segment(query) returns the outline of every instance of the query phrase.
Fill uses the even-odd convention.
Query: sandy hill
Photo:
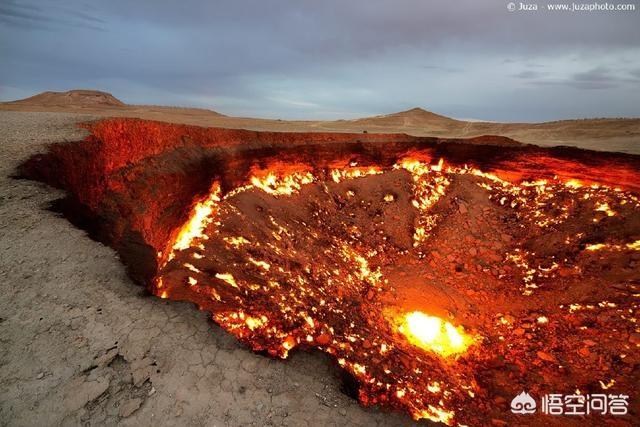
[[[124,104],[108,93],[88,90],[73,90],[68,92],[46,92],[23,100],[0,104],[0,110],[69,112],[104,117],[130,117],[210,127],[238,128],[263,131],[330,132],[352,132],[405,133],[417,136],[434,136],[448,138],[467,138],[489,135],[505,136],[520,142],[544,146],[565,145],[597,150],[640,154],[640,118],[563,120],[540,123],[517,123],[473,122],[454,119],[418,108],[391,114],[348,120],[321,121],[280,120],[231,117],[207,109]]]
[[[111,94],[104,91],[75,89],[64,92],[57,92],[47,91],[24,99],[8,102],[0,103],[0,110],[55,112],[84,113],[96,116],[119,117],[136,117],[146,119],[207,126],[216,126],[210,123],[212,119],[218,119],[227,117],[219,113],[207,109],[145,105],[132,105],[124,103]]]
[[[72,90],[64,92],[57,92],[49,91],[38,94],[28,98],[11,102],[7,104],[42,106],[94,106],[117,107],[124,106],[124,103],[109,93],[95,90]]]
[[[351,122],[355,124],[382,126],[403,126],[407,127],[418,126],[430,126],[441,127],[446,125],[449,126],[460,122],[451,118],[428,111],[421,108],[414,108],[409,110],[390,114],[352,120]]]

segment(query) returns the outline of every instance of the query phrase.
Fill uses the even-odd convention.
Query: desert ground
[[[509,137],[519,142],[544,146],[554,146],[563,145],[603,151],[613,151],[640,154],[640,118],[564,120],[541,123],[512,123],[474,122],[457,120],[417,108],[397,113],[351,120],[321,121],[298,121],[232,117],[206,109],[135,105],[126,105],[108,93],[96,91],[77,90],[62,93],[56,92],[46,92],[24,100],[0,104],[0,110],[23,111],[62,112],[92,115],[102,117],[132,117],[201,126],[265,131],[314,132],[345,132],[402,133],[418,136],[430,136],[450,138],[466,138],[484,135],[497,135]]]
[[[17,166],[31,155],[43,151],[50,142],[82,139],[85,131],[76,127],[76,123],[94,119],[91,115],[2,111],[0,117],[2,155],[0,159],[0,350],[0,425],[24,426],[45,425],[190,425],[199,426],[278,425],[412,425],[412,421],[407,415],[364,409],[340,390],[341,382],[337,372],[322,354],[298,353],[285,362],[252,353],[190,304],[152,298],[130,280],[113,250],[93,240],[66,220],[47,208],[62,192],[32,181],[12,179]]]

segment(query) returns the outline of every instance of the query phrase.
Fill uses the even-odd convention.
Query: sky
[[[521,122],[594,117],[640,117],[640,1],[626,0],[636,11],[548,11],[548,2],[537,2],[538,11],[508,10],[508,2],[491,0],[178,0],[0,0],[0,101],[13,100],[48,90],[62,91],[77,88],[105,90],[127,103],[203,107],[234,116],[292,119],[328,119],[351,118],[390,113],[417,107],[460,119]]]

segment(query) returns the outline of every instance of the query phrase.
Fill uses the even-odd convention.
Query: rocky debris
[[[125,402],[120,408],[119,413],[119,417],[126,418],[133,414],[135,411],[139,409],[143,402],[143,400],[139,398],[134,398]]]
[[[557,361],[556,357],[551,354],[548,353],[543,351],[537,351],[536,354],[539,359],[550,362],[557,363]]]
[[[91,381],[90,381],[83,377],[77,379],[69,384],[67,393],[65,394],[64,401],[65,408],[70,411],[78,410],[99,397],[109,389],[110,380],[106,377],[101,377]]]
[[[136,387],[140,387],[144,382],[148,380],[155,369],[155,362],[150,358],[142,358],[144,359],[133,361],[131,364],[131,373],[133,385]]]
[[[119,354],[119,350],[117,348],[113,348],[108,350],[103,354],[95,359],[95,365],[98,367],[103,367],[109,365],[115,358]]]

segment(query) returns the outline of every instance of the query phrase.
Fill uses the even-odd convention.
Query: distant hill
[[[124,103],[109,93],[95,90],[72,90],[64,92],[57,92],[49,91],[41,93],[25,99],[9,102],[6,104],[41,106],[75,106],[80,107],[93,106],[97,107],[101,106],[116,107],[125,106]]]
[[[451,118],[428,111],[421,108],[414,108],[409,110],[390,114],[351,120],[351,122],[356,123],[386,126],[423,126],[426,124],[449,124],[460,123],[459,121]]]
[[[460,121],[419,108],[413,108],[413,109],[385,115],[381,115],[345,121],[351,125],[360,126],[369,130],[386,129],[403,129],[407,132],[417,129],[429,129],[433,132],[446,132],[464,125],[464,122]]]

